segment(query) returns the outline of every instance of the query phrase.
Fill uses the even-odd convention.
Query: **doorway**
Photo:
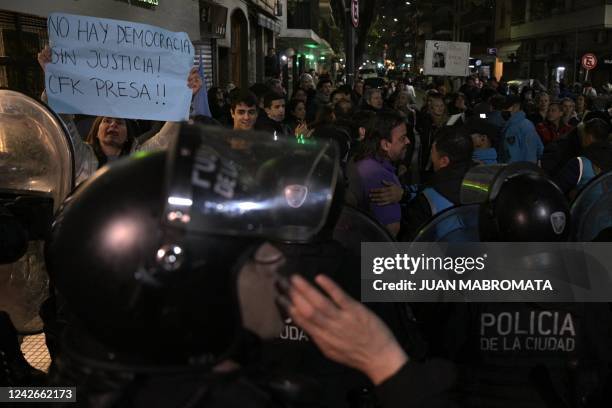
[[[238,87],[245,89],[248,87],[248,25],[246,17],[241,10],[236,10],[232,13],[231,20],[231,45],[230,49],[231,61],[231,81]]]

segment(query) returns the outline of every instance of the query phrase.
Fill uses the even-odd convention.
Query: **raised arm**
[[[75,171],[75,179],[77,185],[85,180],[97,170],[98,166],[98,161],[91,146],[84,142],[75,124],[73,115],[69,114],[58,114],[61,119],[64,123],[66,127],[74,149]],[[51,51],[48,45],[38,53],[37,59],[44,72],[47,64],[51,62]],[[41,100],[46,103],[48,102],[45,90],[41,96]]]
[[[177,136],[180,126],[180,122],[166,122],[160,130],[160,131],[141,145],[135,146],[134,150],[142,150],[146,151],[161,150],[166,149],[173,137]],[[195,95],[201,88],[203,84],[202,78],[200,76],[196,67],[193,67],[190,72],[187,79],[187,85],[192,91],[192,95]]]

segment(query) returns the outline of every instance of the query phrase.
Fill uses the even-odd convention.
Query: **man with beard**
[[[355,156],[354,161],[348,165],[347,170],[350,190],[356,199],[358,207],[369,213],[395,237],[398,233],[400,228],[401,214],[401,208],[399,203],[394,203],[382,206],[372,202],[369,196],[372,189],[383,187],[389,182],[399,186],[400,182],[397,176],[394,164],[404,159],[409,142],[407,126],[403,118],[395,113],[383,112],[376,115],[369,135],[367,135],[362,143],[362,151]]]
[[[466,130],[448,127],[444,127],[437,132],[431,148],[431,157],[434,174],[427,186],[405,209],[402,219],[402,231],[400,235],[402,241],[411,241],[420,228],[434,216],[444,210],[460,203],[460,193],[462,181],[466,173],[474,164],[472,160],[473,148],[472,140]]]

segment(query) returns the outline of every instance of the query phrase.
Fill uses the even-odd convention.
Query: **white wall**
[[[1,0],[0,9],[10,11],[46,17],[53,12],[60,12],[131,21],[154,25],[172,31],[183,31],[187,33],[192,41],[199,39],[199,2],[195,0],[159,0],[159,5],[150,9],[135,5],[136,1],[132,0],[133,6],[125,2],[113,0]]]

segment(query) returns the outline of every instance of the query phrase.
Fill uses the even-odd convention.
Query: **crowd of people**
[[[275,248],[220,233],[201,236],[188,245],[202,250],[185,261],[190,268],[181,281],[167,271],[156,275],[139,263],[157,243],[159,209],[164,173],[162,156],[153,155],[139,162],[114,166],[75,194],[56,223],[47,251],[48,268],[59,290],[45,306],[47,342],[54,358],[51,376],[53,384],[78,383],[85,402],[97,406],[186,406],[344,406],[423,407],[538,406],[596,407],[609,400],[611,319],[608,304],[570,306],[517,304],[506,309],[517,319],[538,314],[538,330],[562,335],[557,319],[551,328],[542,316],[570,316],[571,331],[582,353],[556,354],[543,347],[541,355],[524,351],[509,357],[476,345],[479,330],[490,329],[479,318],[507,314],[503,305],[367,305],[357,302],[358,258],[332,239],[335,220],[325,222],[324,232],[307,244],[292,246],[284,242],[274,242]],[[451,91],[450,81],[435,81],[422,92],[422,105],[411,81],[390,81],[380,89],[358,79],[352,87],[334,83],[329,76],[303,73],[290,96],[276,77],[244,89],[207,89],[211,117],[198,115],[192,121],[212,127],[232,129],[235,133],[254,131],[303,144],[334,140],[339,150],[341,177],[331,207],[348,205],[371,217],[391,240],[410,242],[439,213],[462,204],[461,189],[466,174],[477,165],[527,162],[543,171],[517,177],[499,193],[498,202],[528,207],[534,198],[542,196],[539,218],[527,219],[521,229],[502,228],[512,209],[498,204],[493,241],[550,241],[567,239],[567,231],[550,223],[551,214],[569,215],[569,202],[592,180],[612,169],[611,106],[594,107],[592,87],[587,82],[578,96],[564,89],[549,93],[537,87],[516,88],[496,79],[466,78],[459,88]],[[138,150],[163,150],[177,131],[179,123],[152,124],[119,118],[97,117],[87,133],[79,129],[87,120],[62,115],[74,144],[78,182],[82,182],[105,165]],[[134,239],[112,253],[94,250],[81,242],[80,233],[101,246],[105,243],[98,233],[125,213],[123,201],[141,210],[135,222],[144,232],[142,245]],[[233,372],[254,359],[252,333],[264,339],[276,328],[269,303],[276,301],[290,334],[272,337],[277,343],[261,349],[263,365],[280,370],[284,383],[256,371],[257,388]],[[73,291],[72,275],[84,271],[91,297]],[[118,281],[117,304],[100,308],[100,298]],[[189,287],[189,282],[202,283],[202,278],[212,268],[216,273],[204,295],[193,294],[204,287]],[[90,212],[113,188],[124,195],[98,209],[94,217]],[[294,275],[274,278],[275,291],[266,287],[285,263],[295,267]],[[315,377],[322,383],[323,394],[310,393],[309,382],[295,375]],[[186,84],[197,94],[203,83],[193,69]],[[93,303],[91,309],[69,310],[87,297]],[[50,59],[48,47],[38,57],[43,70]],[[545,233],[530,231],[529,222],[545,224]],[[232,332],[236,321],[250,334]],[[129,338],[140,343],[129,354]],[[157,250],[157,262],[166,255],[165,248]],[[205,375],[196,374],[194,367],[206,367]],[[177,361],[190,367],[188,371],[176,368]],[[451,361],[461,367],[460,379]],[[119,306],[127,297],[130,309]],[[174,262],[182,256],[174,247]],[[182,234],[168,234],[174,239],[183,239]],[[233,276],[230,285],[221,276]],[[164,279],[175,283],[164,287]],[[42,381],[32,374],[30,381]]]
[[[454,92],[449,91],[450,81],[436,80],[425,89],[421,108],[417,107],[415,90],[410,80],[391,81],[382,88],[370,87],[358,79],[352,88],[341,84],[335,87],[329,77],[323,76],[315,83],[311,74],[305,73],[299,79],[299,84],[291,95],[287,95],[279,79],[271,79],[265,84],[255,84],[247,90],[233,89],[227,96],[218,88],[211,88],[209,100],[213,117],[218,124],[236,129],[274,132],[278,136],[302,139],[328,137],[335,139],[341,147],[350,203],[369,213],[399,239],[409,241],[424,223],[437,213],[459,203],[459,188],[464,175],[475,164],[530,162],[538,165],[571,197],[594,176],[612,168],[609,152],[610,102],[598,108],[594,105],[592,86],[586,82],[577,96],[562,87],[553,97],[541,85],[509,86],[503,81],[470,77]]]

